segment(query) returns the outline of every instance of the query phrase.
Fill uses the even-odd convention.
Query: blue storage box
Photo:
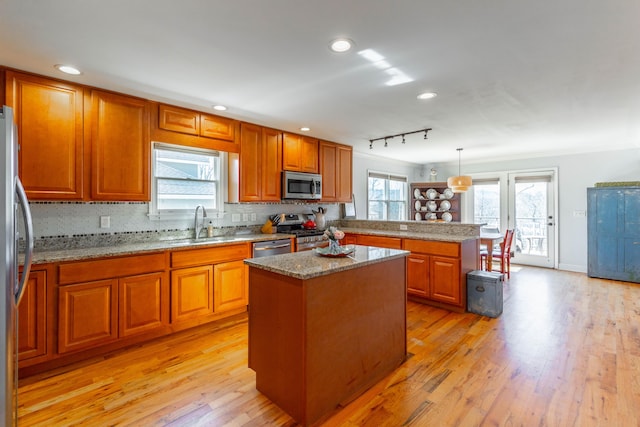
[[[476,270],[467,274],[467,310],[470,312],[491,317],[498,317],[503,311],[503,287],[504,275],[500,273]]]

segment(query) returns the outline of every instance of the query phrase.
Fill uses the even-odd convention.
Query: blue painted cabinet
[[[610,279],[640,283],[640,187],[598,187],[587,189],[588,203],[588,276],[593,277],[606,278]]]

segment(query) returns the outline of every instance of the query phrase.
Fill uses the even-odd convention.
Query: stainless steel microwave
[[[287,171],[282,172],[282,185],[283,199],[295,199],[310,200],[321,199],[322,191],[322,177],[318,174],[297,172]]]

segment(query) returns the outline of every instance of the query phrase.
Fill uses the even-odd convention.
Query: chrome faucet
[[[207,216],[206,211],[203,205],[198,205],[195,209],[195,239],[198,239],[201,232],[204,228],[204,218]],[[199,225],[198,218],[198,212],[201,207],[202,209],[202,220]]]

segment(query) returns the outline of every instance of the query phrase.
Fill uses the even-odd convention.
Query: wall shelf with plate
[[[426,182],[422,183],[410,183],[410,212],[409,219],[420,221],[437,222],[460,222],[461,214],[460,216],[461,207],[460,194],[454,193],[448,187],[446,182]]]

